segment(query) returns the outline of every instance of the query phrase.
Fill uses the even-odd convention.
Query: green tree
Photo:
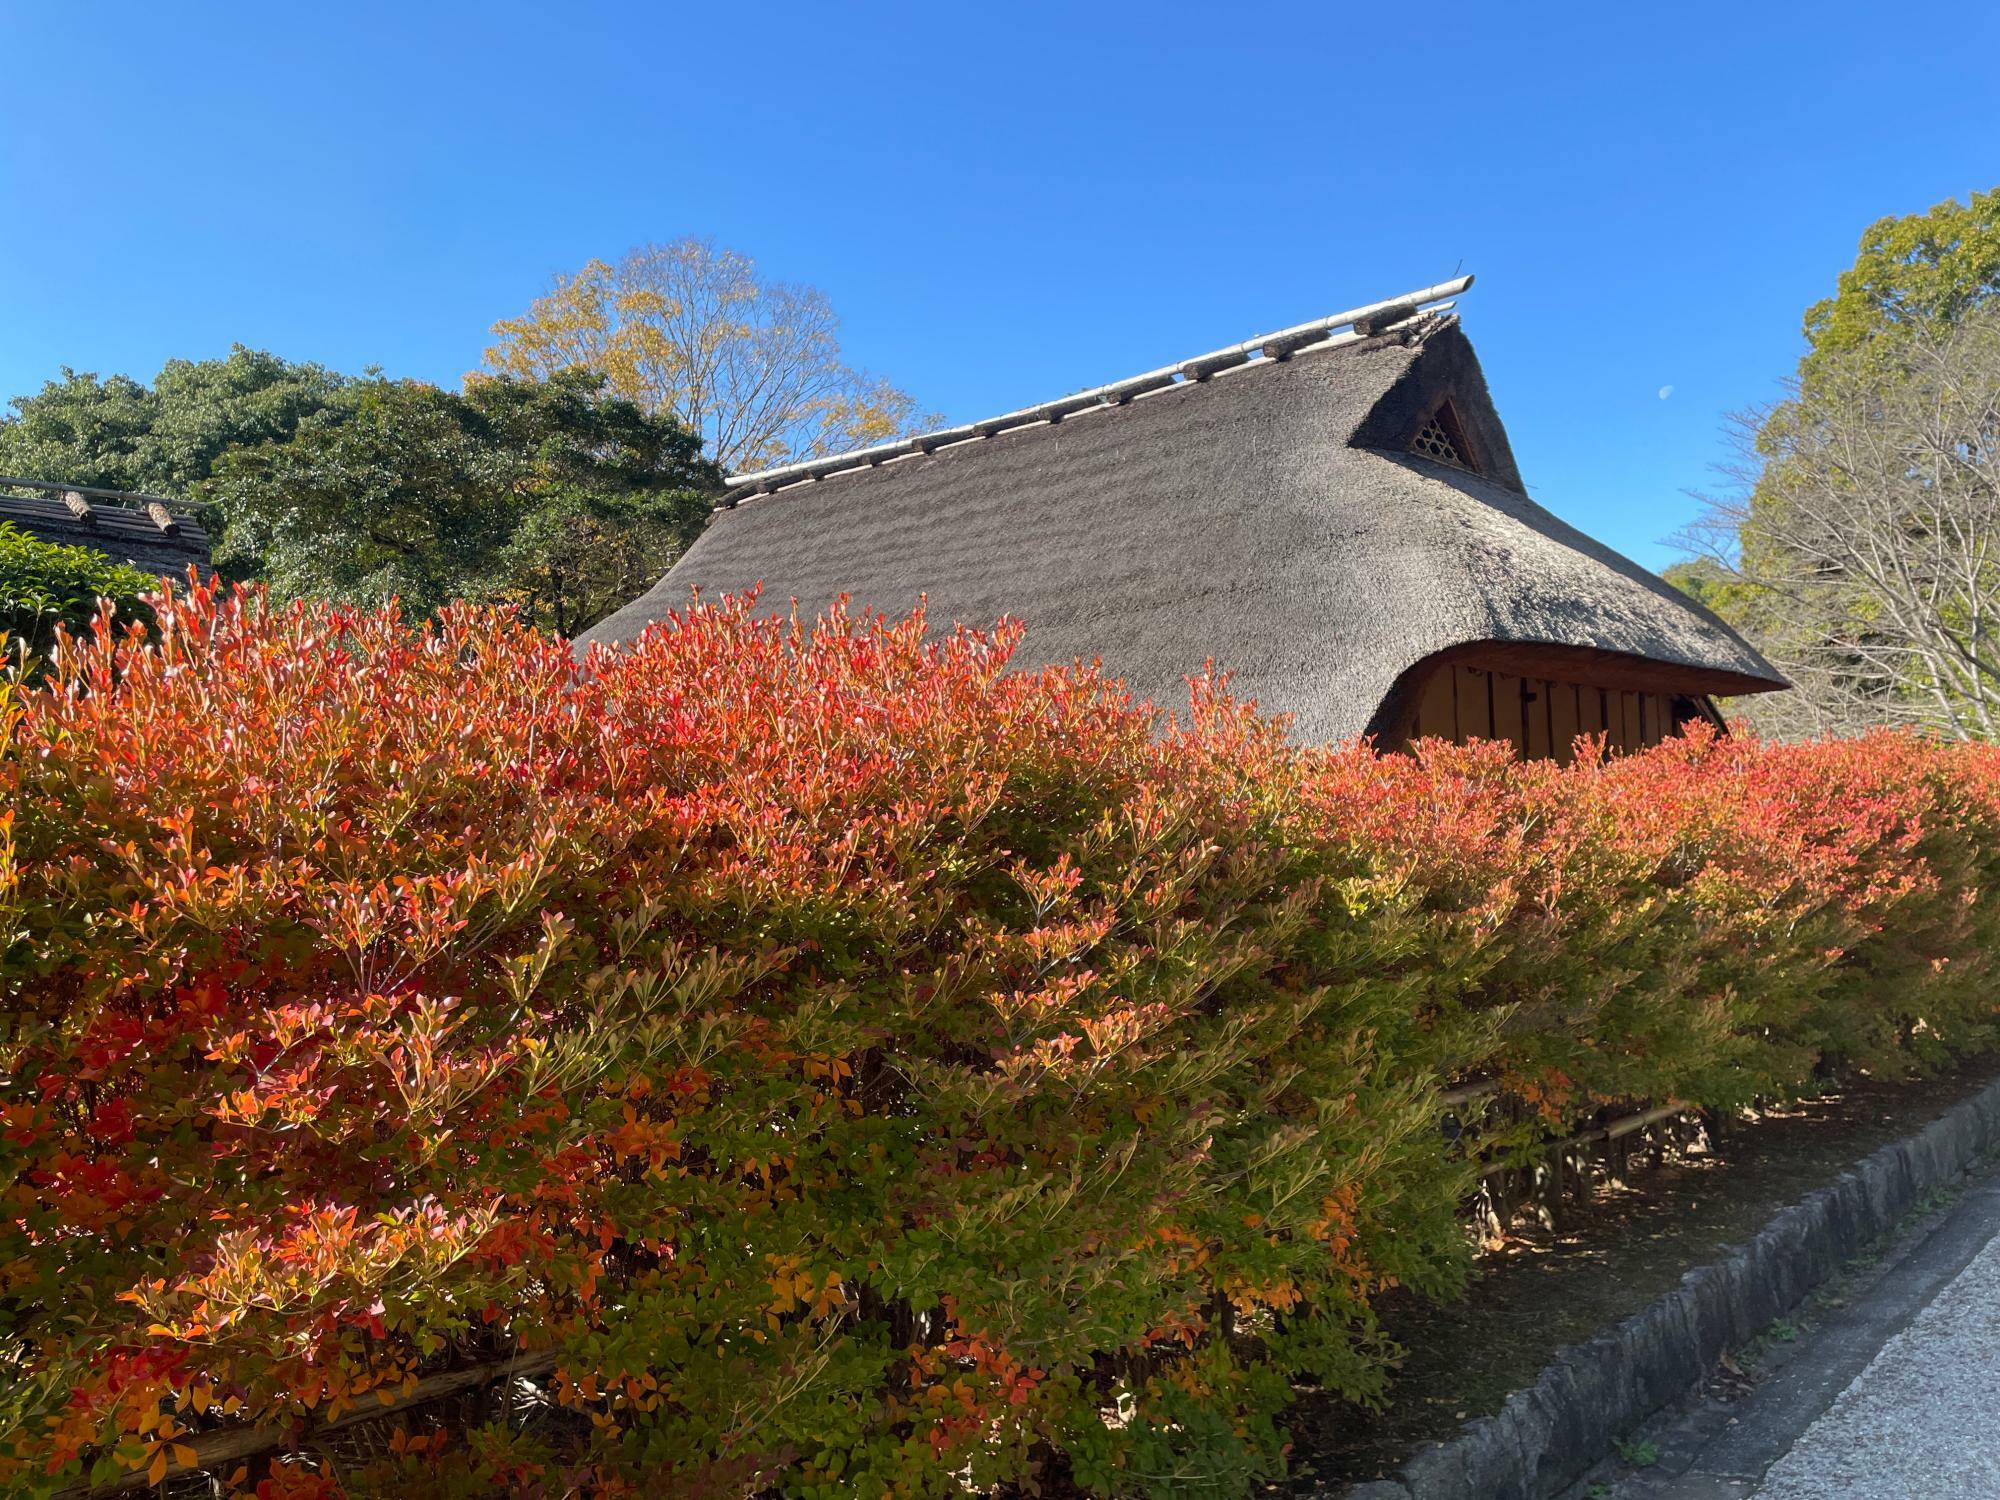
[[[1809,346],[1798,373],[1809,382],[1834,356],[1925,325],[1953,324],[2000,289],[2000,187],[1984,193],[1974,192],[1966,205],[1950,199],[1921,214],[1879,219],[1863,233],[1855,264],[1838,278],[1835,294],[1812,305],[1805,314],[1804,330]]]
[[[68,369],[33,395],[14,398],[11,415],[0,419],[0,474],[193,498],[212,474],[215,461],[232,447],[288,439],[304,419],[340,400],[349,380],[318,365],[294,363],[238,344],[225,359],[168,361],[150,387],[126,375],[100,376]]]
[[[454,598],[515,604],[531,622],[562,634],[580,631],[652,583],[678,555],[707,517],[720,472],[700,458],[700,438],[671,420],[604,393],[600,375],[569,370],[542,381],[476,377],[461,394],[417,382],[371,378],[350,384],[338,402],[305,419],[288,441],[238,449],[221,458],[208,493],[231,518],[229,551],[259,558],[265,575],[281,593],[375,603],[393,594],[412,610],[426,611]]]
[[[1870,225],[1833,295],[1810,306],[1803,321],[1807,345],[1784,400],[1734,417],[1738,462],[1725,471],[1736,483],[1682,539],[1700,561],[1670,569],[1667,577],[1749,637],[1792,677],[1800,692],[1749,704],[1746,713],[1769,733],[1847,731],[1882,722],[1924,722],[1957,733],[1985,734],[1994,717],[1985,683],[1992,658],[1981,635],[2000,600],[1983,558],[2000,540],[1985,530],[1992,428],[1983,403],[1993,375],[1991,313],[2000,303],[2000,188]]]

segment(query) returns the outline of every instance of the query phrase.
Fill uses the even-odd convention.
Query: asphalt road
[[[1917,1496],[2000,1497],[2000,1237],[2000,1216],[1984,1215],[1988,1238],[1983,1248],[1877,1354],[1767,1472],[1755,1494],[1763,1500],[1907,1500]]]
[[[2000,1174],[1988,1169],[1932,1228],[1898,1250],[1792,1345],[1779,1347],[1749,1394],[1730,1400],[1711,1400],[1648,1435],[1658,1461],[1609,1483],[1581,1485],[1576,1493],[1643,1500],[2000,1500]]]

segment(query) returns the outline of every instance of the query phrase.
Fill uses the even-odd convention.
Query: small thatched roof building
[[[1783,688],[1782,677],[1728,627],[1645,569],[1572,528],[1529,499],[1473,350],[1446,303],[1468,277],[1000,418],[732,481],[732,496],[694,547],[651,591],[586,633],[582,641],[625,642],[690,598],[763,585],[770,608],[818,611],[843,592],[858,605],[902,614],[926,593],[933,621],[987,625],[1003,614],[1026,621],[1022,665],[1095,657],[1164,706],[1183,701],[1183,679],[1212,658],[1267,711],[1293,714],[1298,738],[1329,742],[1367,733],[1390,745],[1420,734],[1511,738],[1527,756],[1565,755],[1576,732],[1605,731],[1615,747],[1654,742],[1692,716],[1714,716],[1708,697]]]
[[[155,496],[84,486],[0,477],[0,520],[46,542],[90,548],[152,576],[166,575],[184,582],[188,566],[196,565],[206,574],[211,560],[211,539],[187,506]]]

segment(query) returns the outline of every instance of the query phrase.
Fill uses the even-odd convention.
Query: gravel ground
[[[1931,1495],[1961,1500],[2000,1500],[2000,1431],[1994,1414],[2000,1410],[2000,1238],[1994,1238],[1868,1365],[1769,1471],[1756,1494],[1762,1500],[1910,1500]],[[1991,1227],[2000,1232],[2000,1214]]]

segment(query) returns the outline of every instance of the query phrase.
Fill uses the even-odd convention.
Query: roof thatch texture
[[[1760,691],[1784,680],[1726,626],[1643,568],[1573,529],[1527,498],[1471,348],[1453,319],[1425,316],[1387,334],[1345,340],[1162,389],[1136,400],[781,489],[725,509],[662,582],[579,639],[620,643],[687,602],[694,586],[710,597],[763,585],[765,606],[816,613],[844,592],[859,606],[901,615],[927,594],[932,622],[987,626],[1004,614],[1026,621],[1021,666],[1095,658],[1165,707],[1185,702],[1184,678],[1212,658],[1266,711],[1292,714],[1297,738],[1331,742],[1382,729],[1378,716],[1401,675],[1437,651],[1487,641],[1579,647],[1691,670],[1704,691]],[[1446,393],[1485,477],[1405,452],[1416,430]]]
[[[76,516],[54,495],[26,496],[0,493],[0,521],[47,542],[91,548],[153,576],[167,575],[182,581],[191,563],[206,572],[211,562],[211,542],[202,527],[187,514],[175,514],[171,535],[143,510],[92,498],[89,523]]]

